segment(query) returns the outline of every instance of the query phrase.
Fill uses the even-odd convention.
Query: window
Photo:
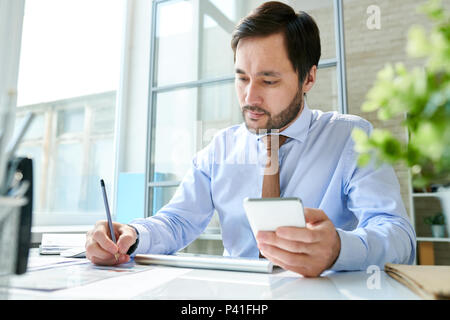
[[[172,0],[155,0],[153,7],[151,49],[151,94],[149,105],[149,123],[146,177],[147,181],[146,200],[146,211],[148,215],[154,214],[163,205],[169,201],[187,170],[193,155],[208,144],[216,131],[234,124],[242,122],[241,114],[234,89],[234,68],[233,53],[230,46],[231,34],[235,26],[241,18],[264,1],[256,0],[190,0],[186,1]],[[341,4],[339,0],[327,0],[317,1],[295,0],[286,2],[299,11],[299,7],[313,16],[318,24],[321,33],[322,53],[315,87],[307,95],[309,106],[326,111],[333,110],[346,113],[346,106],[343,49]]]
[[[99,180],[103,178],[106,182],[110,204],[112,204],[114,176],[114,150],[116,99],[120,75],[125,7],[125,0],[27,0],[25,6],[18,84],[18,99],[16,117],[16,129],[27,112],[35,112],[35,118],[19,149],[18,155],[33,157],[34,171],[34,193],[33,204],[35,225],[91,224],[97,220],[104,218],[104,209]]]

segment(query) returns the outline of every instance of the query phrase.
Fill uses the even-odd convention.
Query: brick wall
[[[409,58],[406,53],[407,36],[409,28],[414,24],[421,24],[428,28],[430,24],[424,15],[416,12],[416,7],[425,2],[414,0],[344,0],[344,18],[346,67],[348,99],[348,113],[359,115],[370,121],[377,128],[386,128],[393,132],[396,137],[406,140],[406,132],[401,125],[402,118],[383,122],[378,120],[375,113],[365,113],[361,111],[361,106],[365,99],[366,92],[373,86],[377,72],[384,67],[386,63],[403,62],[408,69],[421,64],[421,60]],[[423,218],[439,211],[440,203],[436,198],[414,198],[414,207],[411,207],[410,196],[410,181],[408,171],[404,166],[393,166],[400,181],[402,197],[410,217],[415,212],[413,219],[418,237],[431,236],[431,232],[428,226],[423,224]],[[435,250],[436,264],[450,264],[450,243],[434,243]],[[370,5],[377,5],[380,10],[380,29],[370,30],[366,24],[369,15],[366,11]],[[445,6],[450,7],[449,2]]]
[[[348,94],[348,113],[359,115],[370,121],[375,128],[385,128],[390,130],[397,138],[406,139],[406,131],[401,125],[402,118],[383,122],[379,121],[375,113],[366,113],[361,111],[361,106],[369,89],[373,86],[378,71],[382,69],[387,63],[403,62],[408,68],[421,62],[410,58],[406,55],[407,34],[409,29],[414,23],[427,24],[426,17],[416,12],[417,5],[424,2],[415,0],[381,0],[377,1],[371,0],[346,0],[344,4],[344,19],[347,86]],[[408,169],[398,164],[395,168],[401,187],[402,195],[407,211],[411,216],[410,199],[410,190]],[[367,8],[372,5],[378,6],[380,15],[380,29],[369,29],[367,22],[370,16],[367,12]]]

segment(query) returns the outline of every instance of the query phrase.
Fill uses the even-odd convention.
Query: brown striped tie
[[[264,170],[264,174],[261,198],[280,198],[279,164],[278,151],[282,144],[286,141],[287,137],[280,135],[267,135],[262,138],[267,150],[267,158],[266,165]],[[259,256],[260,258],[264,258],[260,251]]]
[[[267,150],[267,159],[265,168],[264,175],[261,198],[267,198],[280,197],[279,165],[278,152],[279,148],[286,142],[287,136],[279,135],[267,135],[262,138]]]

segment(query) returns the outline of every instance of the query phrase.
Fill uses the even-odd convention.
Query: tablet
[[[279,227],[284,226],[305,227],[305,222],[303,204],[300,198],[292,197],[288,198],[244,198],[243,205],[253,233],[256,238],[257,231],[274,231]]]
[[[137,254],[134,259],[136,263],[140,264],[159,265],[177,267],[224,270],[233,271],[257,272],[264,273],[272,273],[274,265],[269,260],[265,259],[256,259],[236,257],[227,257],[202,254],[180,253],[173,255],[151,254]]]

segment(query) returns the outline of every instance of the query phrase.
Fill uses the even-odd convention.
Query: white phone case
[[[255,238],[258,231],[274,231],[279,227],[284,226],[305,227],[305,221],[302,201],[298,198],[244,198],[243,205],[249,222]]]

